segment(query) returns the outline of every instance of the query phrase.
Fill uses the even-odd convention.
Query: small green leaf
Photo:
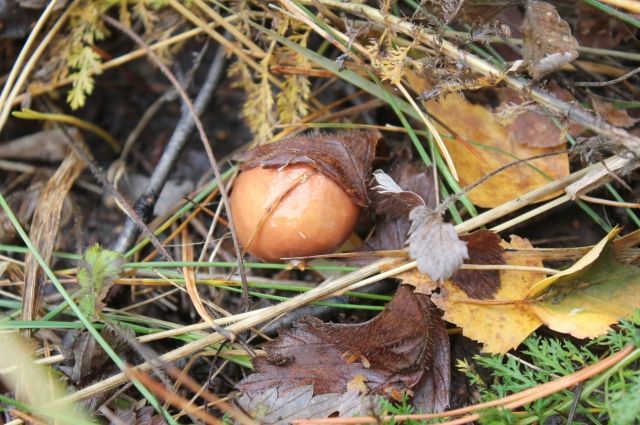
[[[85,251],[77,276],[80,287],[79,306],[83,313],[94,321],[98,319],[100,313],[105,306],[103,300],[113,284],[113,280],[118,277],[123,267],[125,261],[123,256],[117,252],[102,248],[97,243],[94,246],[90,247]]]

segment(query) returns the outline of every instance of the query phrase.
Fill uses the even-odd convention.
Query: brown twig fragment
[[[192,416],[201,420],[206,424],[222,424],[222,421],[205,411],[195,408],[189,401],[167,389],[165,386],[142,371],[134,368],[129,368],[126,373],[133,379],[138,380],[151,390],[155,394],[163,400],[183,410]]]

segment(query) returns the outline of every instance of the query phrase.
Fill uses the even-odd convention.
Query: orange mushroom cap
[[[238,239],[245,250],[265,261],[278,261],[284,258],[324,254],[333,252],[350,236],[357,222],[361,208],[354,203],[343,189],[332,180],[308,165],[293,165],[279,168],[253,168],[241,172],[235,181],[230,200],[230,204]]]

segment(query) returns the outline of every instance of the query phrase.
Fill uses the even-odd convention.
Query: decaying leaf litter
[[[21,333],[24,342],[1,346],[8,360],[0,374],[3,420],[124,423],[214,423],[226,419],[241,423],[367,422],[426,418],[487,423],[540,422],[551,420],[634,423],[633,397],[638,392],[640,249],[637,189],[638,138],[636,29],[640,26],[633,3],[586,0],[573,5],[557,1],[506,1],[490,6],[478,1],[341,2],[335,0],[259,2],[127,2],[59,1],[0,8],[0,41],[6,48],[0,106],[2,189],[0,288],[3,334]],[[257,218],[248,240],[238,237],[227,203],[238,197],[232,182],[252,168],[270,170],[276,181],[292,170],[304,170],[270,196],[242,199]],[[313,222],[336,223],[331,197],[320,207],[308,208],[326,186],[351,204],[359,219],[346,222],[347,234],[312,233]],[[30,386],[51,386],[54,380],[65,389],[64,402],[82,405],[82,413],[40,406],[29,396]],[[266,227],[288,236],[283,261],[260,262],[253,254]],[[298,247],[309,246],[309,236],[327,238],[312,255]],[[25,380],[28,354],[37,358],[38,373]],[[556,370],[553,360],[568,357],[581,366]]]

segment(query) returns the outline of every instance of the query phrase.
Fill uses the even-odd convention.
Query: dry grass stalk
[[[30,236],[42,257],[49,263],[59,232],[60,217],[65,197],[84,168],[84,163],[71,151],[47,183],[40,195],[33,219],[30,231]],[[21,319],[27,321],[36,320],[39,307],[41,286],[44,282],[44,277],[34,256],[28,252],[25,263],[25,281],[22,305]],[[30,335],[31,329],[22,331],[26,336]]]

